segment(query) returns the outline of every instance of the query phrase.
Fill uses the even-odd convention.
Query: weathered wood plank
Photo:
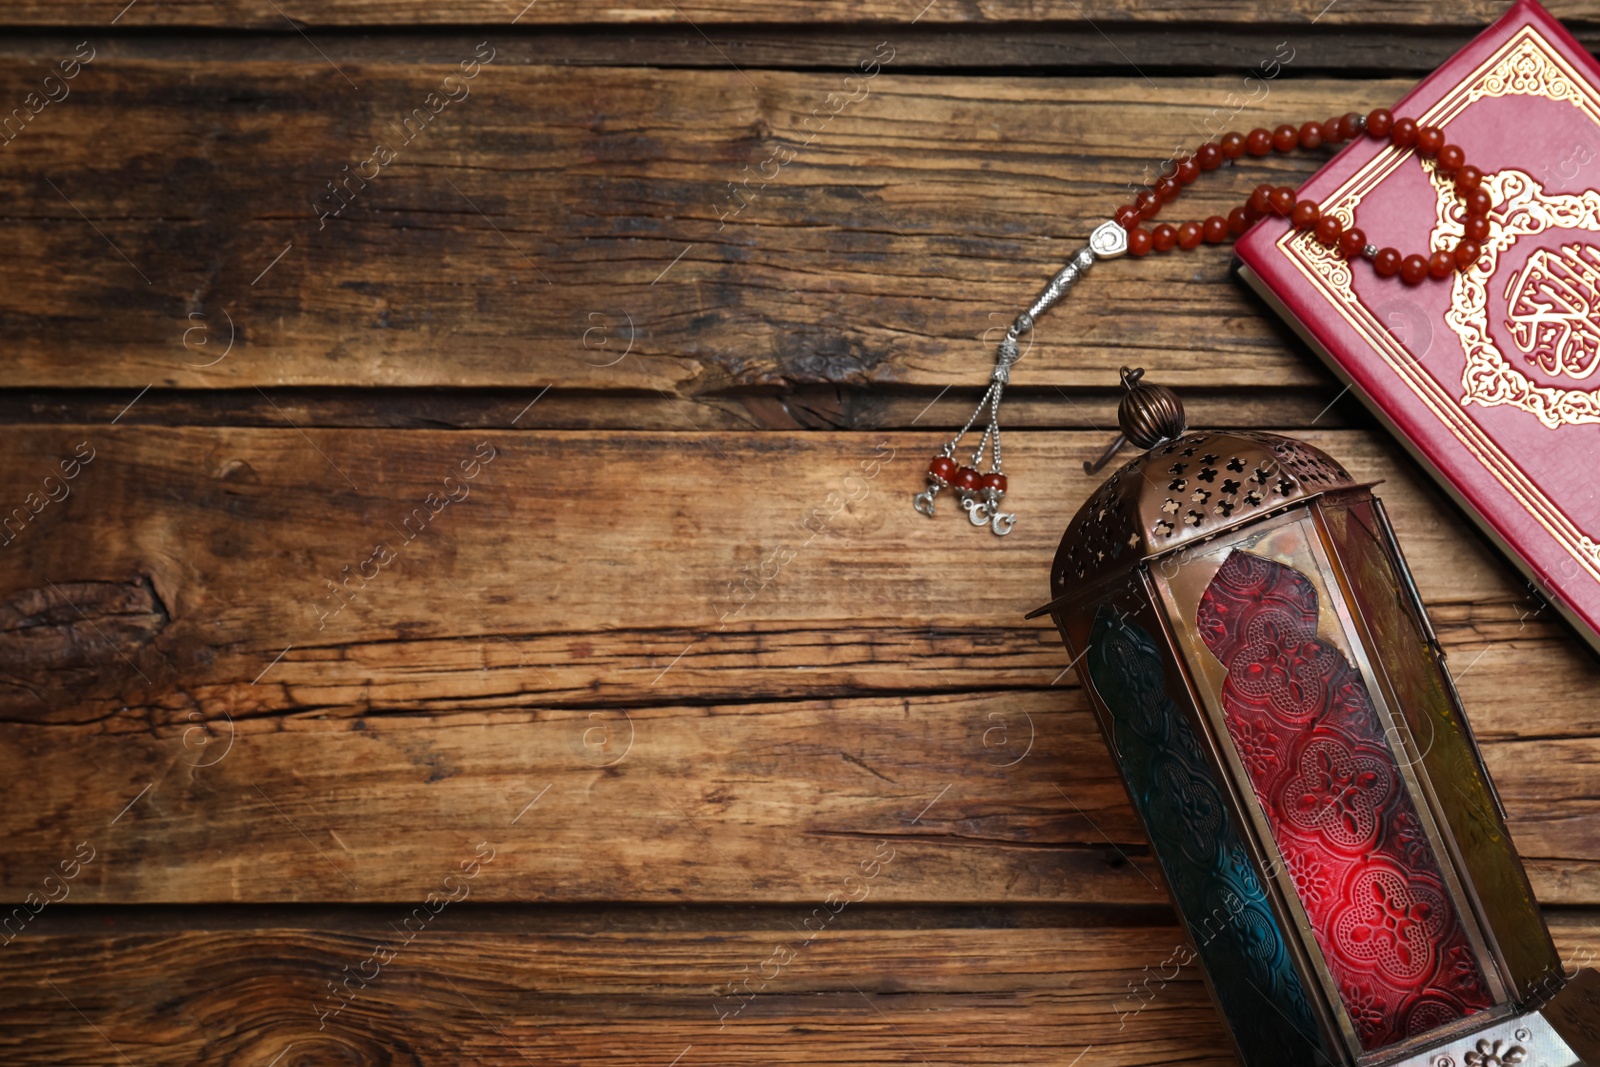
[[[9,763],[51,767],[7,811],[16,887],[50,865],[80,817],[130,844],[82,884],[93,900],[392,900],[409,892],[420,866],[509,821],[548,785],[516,899],[790,899],[840,855],[881,834],[906,835],[927,852],[919,900],[1158,901],[1157,890],[1116,851],[1137,849],[1138,832],[1048,626],[1019,619],[1043,594],[1057,532],[1095,481],[1077,468],[1102,445],[1094,432],[1020,433],[1007,440],[1017,507],[1028,519],[1002,544],[949,515],[931,523],[905,506],[920,477],[921,435],[550,433],[120,427],[19,428],[0,435],[0,500],[71,487],[12,536],[0,575],[6,674],[0,698]],[[1600,901],[1600,839],[1582,781],[1596,758],[1592,666],[1374,435],[1341,430],[1310,435],[1365,479],[1394,474],[1384,492],[1425,594],[1434,604],[1492,762],[1553,901]],[[43,480],[75,453],[88,460],[69,482]],[[914,816],[948,784],[959,805]],[[1520,685],[1536,664],[1541,690]]]
[[[1294,25],[1481,26],[1505,10],[1505,0],[1472,0],[1467,4],[1386,3],[1381,0],[1348,0],[1330,5],[1324,0],[1289,0],[1283,3],[1164,0],[1100,0],[1075,6],[1048,0],[937,0],[933,3],[882,1],[805,3],[800,0],[721,0],[683,5],[651,2],[597,6],[576,0],[541,0],[535,4],[473,0],[442,6],[412,0],[386,4],[376,0],[293,0],[265,10],[244,0],[169,0],[133,4],[119,14],[119,3],[82,0],[54,5],[41,0],[22,0],[11,6],[5,21],[17,25],[102,25],[113,20],[124,27],[214,25],[280,29],[288,18],[295,25],[483,24],[487,26],[522,25],[678,23],[701,24],[746,23],[795,25],[853,23],[1065,23],[1085,26],[1129,21],[1239,25],[1266,22]],[[1551,0],[1550,8],[1563,18],[1600,21],[1594,0]]]
[[[804,901],[879,847],[903,854],[906,873],[883,898],[897,902],[1014,900],[1077,903],[1159,903],[1162,898],[1120,785],[1079,697],[1060,693],[649,709],[620,713],[485,713],[245,720],[215,726],[210,737],[112,720],[106,730],[0,726],[6,759],[50,767],[49,783],[34,783],[0,815],[7,842],[6,895],[18,900],[81,840],[96,854],[74,883],[72,899],[88,902],[405,901],[484,840],[499,854],[482,900]]]
[[[427,892],[439,867],[487,842],[498,874],[478,895],[489,901],[803,901],[826,894],[836,872],[881,849],[903,857],[882,899],[894,903],[1011,901],[1074,904],[1159,904],[1164,898],[1145,840],[1079,689],[580,712],[389,713],[347,719],[301,716],[160,725],[128,713],[79,727],[0,724],[0,754],[8,765],[51,769],[16,785],[0,816],[8,861],[0,879],[7,899],[20,900],[76,848],[91,856],[73,883],[71,900],[93,903],[404,901]],[[1586,790],[1600,761],[1600,738],[1485,742],[1485,753],[1541,901],[1557,904],[1600,902],[1600,803]]]
[[[379,917],[334,931],[272,925],[246,930],[22,937],[6,948],[9,965],[0,976],[0,1050],[13,1065],[185,1062],[251,1067],[301,1067],[328,1062],[456,1064],[594,1063],[654,1067],[669,1063],[793,1063],[1064,1064],[1092,1045],[1094,1061],[1117,1065],[1176,1063],[1220,1067],[1233,1063],[1220,1022],[1194,967],[1182,968],[1134,1010],[1128,983],[1138,986],[1182,944],[1178,927],[875,930],[871,908],[846,912],[811,941],[795,931],[809,910],[767,930],[546,933],[462,928],[473,906],[461,903],[443,911],[404,947]],[[1568,962],[1594,958],[1600,923],[1591,912],[1553,916],[1556,942]],[[771,974],[764,989],[747,995],[741,978]],[[328,990],[355,973],[338,1000]]]
[[[8,1063],[117,1062],[109,1041],[138,1062],[156,1053],[189,1061],[263,1066],[292,1045],[284,1060],[297,1067],[339,1056],[363,1063],[600,1063],[662,1066],[679,1055],[685,1063],[845,1063],[896,1062],[1062,1064],[1093,1043],[1106,1064],[1191,1062],[1216,1067],[1230,1063],[1220,1025],[1196,973],[1181,974],[1119,1033],[1116,998],[1143,963],[1168,959],[1180,935],[1176,927],[1153,930],[997,930],[888,932],[852,930],[850,912],[809,945],[787,925],[760,932],[500,938],[450,933],[448,910],[336,1016],[327,986],[366,960],[391,933],[380,929],[358,935],[274,929],[239,934],[18,941],[1,997],[15,1008],[0,1025]],[[728,986],[792,943],[792,961],[737,1016]],[[105,1033],[103,1040],[74,1012],[74,1004]],[[797,908],[793,924],[810,916]]]
[[[7,676],[0,690],[0,716],[25,721],[88,721],[128,708],[158,718],[371,713],[387,709],[582,708],[950,691],[972,676],[1013,689],[1048,686],[1061,671],[1061,652],[1046,623],[1020,617],[1043,600],[1059,532],[1097,481],[1080,469],[1104,444],[1097,432],[1013,433],[1006,441],[1018,527],[1001,543],[949,511],[930,521],[909,509],[933,434],[748,434],[164,428],[29,426],[0,432],[0,498],[12,520],[0,566]],[[1600,722],[1588,689],[1594,665],[1382,437],[1350,430],[1307,434],[1382,490],[1425,597],[1435,608],[1467,694],[1490,734],[1594,733]],[[1538,707],[1496,696],[1531,661],[1547,684]],[[69,482],[43,481],[81,446],[95,457]],[[40,513],[18,529],[14,511],[31,493]],[[442,506],[448,475],[462,501]]]
[[[8,383],[15,386],[188,387],[340,386],[545,387],[679,397],[813,385],[981,386],[993,356],[984,332],[1008,321],[1150,167],[1205,128],[1227,126],[1239,78],[1165,78],[1129,94],[1129,79],[902,76],[891,58],[869,82],[834,73],[481,66],[476,79],[443,85],[453,67],[355,63],[335,69],[308,52],[305,62],[95,60],[8,145],[0,181],[12,251],[0,265],[0,327],[12,341]],[[1322,386],[1327,376],[1262,306],[1227,278],[1228,256],[1217,250],[1102,265],[1079,292],[1094,314],[1068,306],[1044,321],[1014,380],[1020,389],[1114,386],[1119,365],[1145,364],[1174,384],[1204,387]],[[1390,102],[1411,81],[1279,77],[1231,122],[1246,125]],[[1259,180],[1298,181],[1316,166],[1313,158],[1265,160],[1214,175],[1184,198],[1186,211],[1224,213]],[[19,99],[37,87],[38,69],[12,61],[0,78],[0,93]]]
[[[1055,631],[1041,626],[936,625],[842,619],[823,630],[779,621],[749,624],[723,633],[694,628],[622,629],[540,635],[515,630],[487,645],[484,635],[361,641],[290,649],[258,683],[251,680],[277,653],[247,644],[207,650],[218,664],[239,663],[238,679],[195,684],[169,696],[111,688],[112,697],[51,693],[60,702],[47,712],[41,704],[11,700],[7,711],[29,721],[72,721],[131,708],[137,722],[186,727],[199,718],[300,715],[351,717],[401,710],[439,713],[509,708],[618,709],[674,703],[850,697],[871,694],[897,700],[982,683],[1019,691],[1076,685],[1076,675],[1060,676],[1065,663]],[[1448,605],[1432,612],[1478,734],[1487,740],[1566,733],[1600,734],[1600,709],[1593,698],[1595,663],[1563,628],[1530,600],[1476,608]],[[1502,699],[1530,675],[1540,678],[1538,714],[1522,702]],[[87,652],[110,656],[105,646]]]
[[[377,63],[452,64],[489,35],[498,51],[496,64],[797,70],[852,70],[887,37],[896,49],[894,66],[900,70],[1120,74],[1217,73],[1242,79],[1287,42],[1293,49],[1291,67],[1297,74],[1337,72],[1426,74],[1439,66],[1481,30],[1463,7],[1440,5],[1433,15],[1449,21],[1415,26],[1372,24],[1309,27],[1303,22],[1273,20],[1230,23],[1095,22],[1092,29],[1080,22],[1036,23],[1024,29],[1005,23],[941,23],[930,15],[914,24],[859,26],[823,23],[802,25],[638,23],[610,27],[496,26],[471,34],[444,25],[419,34],[400,26],[320,30],[311,26],[302,37],[283,22],[246,31],[233,28],[170,27],[158,33],[110,34],[91,30],[100,57],[113,60],[152,59],[175,62],[304,61],[314,58],[308,44],[336,65]],[[17,30],[0,43],[0,57],[28,59],[70,54],[85,35],[42,29]],[[1600,40],[1600,26],[1581,20],[1567,23],[1582,44],[1592,50]]]
[[[109,423],[116,418],[119,425],[283,427],[287,418],[300,427],[362,427],[400,429],[636,430],[679,431],[695,425],[704,430],[934,430],[962,425],[980,399],[982,388],[912,389],[888,385],[869,389],[820,385],[717,396],[609,395],[559,389],[298,388],[284,389],[150,390],[131,408],[126,390],[0,390],[0,424],[55,425]],[[1345,394],[1330,373],[1323,388],[1248,390],[1184,390],[1184,407],[1193,425],[1220,428],[1314,425],[1321,430],[1374,425],[1356,398]],[[1086,429],[1113,435],[1120,388],[1076,392],[1069,398],[1057,391],[1018,388],[1007,392],[1003,409],[1005,429]]]

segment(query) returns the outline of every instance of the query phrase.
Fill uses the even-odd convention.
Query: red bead
[[[1391,143],[1398,148],[1409,148],[1417,142],[1418,128],[1416,121],[1409,118],[1395,119],[1391,129]]]
[[[933,458],[927,472],[936,479],[941,485],[947,484],[957,471],[958,465],[952,458],[940,455]]]
[[[1337,245],[1344,231],[1342,224],[1336,217],[1330,215],[1321,217],[1315,224],[1314,233],[1318,241],[1324,245],[1333,246]]]
[[[1493,208],[1493,201],[1488,191],[1480,187],[1466,194],[1463,199],[1468,216],[1486,217]]]
[[[1144,256],[1151,250],[1152,240],[1149,232],[1141,228],[1131,231],[1128,236],[1128,254],[1138,257]]]
[[[1124,229],[1130,231],[1137,227],[1142,218],[1139,209],[1133,205],[1125,205],[1118,209],[1114,217],[1116,222]]]
[[[1340,121],[1347,138],[1355,136],[1361,130],[1363,119],[1359,112],[1351,111],[1342,116]]]
[[[985,490],[992,489],[1003,495],[1007,487],[1007,479],[1003,474],[996,472],[990,472],[983,475],[981,479],[981,488]]]
[[[1350,131],[1346,130],[1342,118],[1337,117],[1326,120],[1321,126],[1321,132],[1324,143],[1331,145],[1341,143],[1351,136]]]
[[[1156,251],[1164,252],[1173,248],[1177,241],[1177,229],[1166,223],[1154,227],[1152,234],[1152,246]]]
[[[1455,188],[1458,193],[1466,193],[1480,187],[1484,176],[1481,170],[1467,163],[1455,171]]]
[[[1270,153],[1273,147],[1273,136],[1272,131],[1262,128],[1256,128],[1245,138],[1245,149],[1251,156],[1264,156]]]
[[[1429,260],[1418,254],[1412,254],[1403,260],[1400,269],[1400,275],[1403,282],[1408,285],[1417,285],[1429,275]]]
[[[1181,185],[1175,178],[1168,176],[1157,179],[1154,185],[1155,194],[1161,202],[1166,203],[1176,199],[1181,192]]]
[[[1339,239],[1339,251],[1346,259],[1354,259],[1362,255],[1367,243],[1366,235],[1360,228],[1351,228],[1343,233]]]
[[[1186,156],[1178,160],[1175,168],[1174,177],[1183,185],[1190,184],[1198,178],[1200,171],[1200,166],[1193,157]]]
[[[1268,198],[1273,212],[1277,215],[1288,218],[1292,213],[1296,202],[1295,190],[1290,187],[1284,186],[1274,189]]]
[[[1455,272],[1456,264],[1452,252],[1440,250],[1433,253],[1429,260],[1429,275],[1435,279],[1443,279]]]
[[[1271,195],[1274,187],[1264,183],[1256,186],[1247,202],[1250,209],[1260,218],[1271,212]]]
[[[1227,219],[1228,232],[1234,236],[1242,235],[1254,222],[1244,207],[1236,207],[1231,210]]]
[[[1202,238],[1207,243],[1221,243],[1226,240],[1229,230],[1228,220],[1220,216],[1213,215],[1207,218],[1202,225]]]
[[[1293,226],[1299,230],[1312,229],[1320,219],[1320,208],[1315,202],[1308,200],[1301,200],[1294,204],[1290,215]]]
[[[1470,217],[1465,220],[1464,229],[1464,240],[1481,243],[1487,239],[1490,233],[1491,225],[1488,219],[1484,217]]]
[[[1321,124],[1314,122],[1306,122],[1299,128],[1297,139],[1300,146],[1306,149],[1311,150],[1321,147],[1324,142],[1324,136]]]
[[[973,468],[961,466],[950,482],[957,490],[967,492],[975,491],[979,487],[981,480],[979,473]]]
[[[1439,151],[1437,157],[1437,168],[1446,175],[1455,174],[1465,163],[1465,152],[1460,147],[1452,144],[1445,144]]]
[[[1292,151],[1299,145],[1299,131],[1292,125],[1285,124],[1276,128],[1272,134],[1272,145],[1277,151],[1285,153]]]
[[[1221,137],[1218,142],[1220,150],[1226,159],[1237,159],[1245,153],[1247,146],[1247,140],[1245,136],[1236,132],[1229,132]]]
[[[1376,273],[1384,277],[1389,277],[1399,272],[1401,268],[1402,258],[1399,252],[1391,247],[1385,247],[1379,251],[1373,261],[1373,266]]]
[[[1477,242],[1470,240],[1463,240],[1457,244],[1454,253],[1454,258],[1456,265],[1459,269],[1465,270],[1472,266],[1482,256],[1482,248]]]
[[[1395,120],[1390,110],[1379,108],[1371,111],[1367,117],[1366,129],[1368,134],[1376,138],[1381,138],[1389,136],[1395,124]]]
[[[1417,137],[1417,151],[1424,156],[1435,156],[1445,144],[1443,131],[1439,127],[1428,126],[1419,129]]]
[[[1201,171],[1208,171],[1213,170],[1220,166],[1224,158],[1222,150],[1217,144],[1210,142],[1200,145],[1195,154],[1195,159]]]
[[[1160,210],[1161,202],[1154,192],[1147,189],[1139,192],[1135,198],[1135,205],[1143,219],[1153,218]]]
[[[1177,245],[1184,250],[1192,250],[1201,243],[1202,235],[1202,229],[1201,225],[1192,221],[1181,223],[1177,228]]]

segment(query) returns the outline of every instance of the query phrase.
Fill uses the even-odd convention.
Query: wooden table
[[[1259,302],[1229,280],[1223,251],[1106,264],[1039,332],[1008,393],[1006,453],[1019,523],[1007,540],[908,507],[929,456],[986,382],[993,333],[1150,166],[1205,127],[1268,125],[1389,103],[1504,6],[1370,0],[681,2],[271,0],[14,0],[0,19],[0,114],[49,92],[2,144],[0,505],[27,507],[0,554],[0,747],[4,760],[0,1060],[8,1064],[629,1064],[1223,1064],[1231,1054],[1195,970],[1148,982],[1182,940],[1146,844],[1048,620],[1031,621],[1061,529],[1095,483],[1079,467],[1106,443],[1122,364],[1182,390],[1195,425],[1284,429],[1317,443],[1381,489],[1428,601],[1560,947],[1578,961],[1600,945],[1600,709],[1596,662]],[[1197,216],[1223,211],[1257,181],[1297,182],[1316,161],[1275,157],[1204,182],[1186,197]],[[1555,4],[1589,46],[1600,40],[1600,3]]]

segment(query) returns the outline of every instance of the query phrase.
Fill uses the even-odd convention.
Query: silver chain
[[[1086,245],[1078,250],[1042,290],[1026,310],[1019,313],[997,347],[995,364],[989,387],[966,423],[950,442],[942,454],[952,457],[987,407],[990,412],[989,424],[973,457],[973,467],[977,467],[991,439],[994,443],[990,470],[1002,474],[998,412],[1004,388],[1008,384],[1011,368],[1020,359],[1019,338],[1032,330],[1037,320],[1066,296],[1077,282],[1097,260],[1115,258],[1126,252],[1127,232],[1114,221],[1107,221],[1095,229]]]
[[[1005,388],[1009,383],[1011,369],[1020,358],[1019,338],[1033,330],[1036,320],[1062,299],[1097,260],[1115,258],[1127,251],[1127,232],[1112,219],[1095,228],[1087,245],[1077,251],[1050,281],[1025,311],[1020,312],[998,345],[989,387],[962,429],[941,449],[940,456],[952,460],[959,446],[987,408],[990,416],[971,461],[973,471],[979,468],[986,451],[990,454],[990,474],[1003,476],[999,410]],[[962,503],[974,525],[990,525],[995,534],[1008,534],[1016,516],[999,512],[998,505],[1005,489],[986,488],[981,498],[971,489],[962,490]],[[914,508],[927,515],[933,516],[933,498],[948,483],[930,471],[928,490],[913,497]]]

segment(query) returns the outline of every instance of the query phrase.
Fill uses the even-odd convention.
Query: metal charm
[[[968,512],[969,521],[972,525],[981,527],[987,525],[996,536],[1008,535],[1016,521],[1015,513],[1003,513],[998,510],[998,503],[1005,493],[992,489],[984,490],[985,499],[981,501],[969,496],[963,499],[962,505]]]

